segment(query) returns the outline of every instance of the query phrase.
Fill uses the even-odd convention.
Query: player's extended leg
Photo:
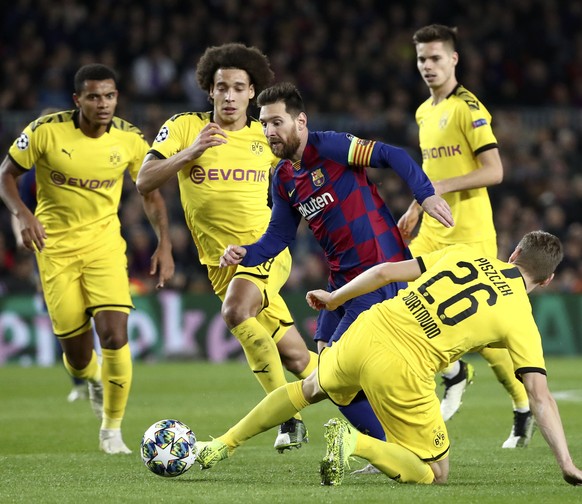
[[[250,368],[267,394],[287,383],[280,355],[274,337],[265,327],[268,321],[262,312],[260,319],[256,316],[263,305],[263,294],[254,283],[244,278],[236,277],[230,281],[222,307],[222,315],[228,327],[241,344]],[[275,443],[275,449],[281,452],[291,448],[298,448],[308,440],[307,430],[299,414],[295,412],[282,422]],[[309,356],[305,343],[301,340],[305,354],[306,366]],[[286,331],[288,327],[277,326],[276,332]],[[285,336],[283,332],[281,339]]]
[[[484,348],[479,353],[486,359],[498,380],[504,387],[511,397],[513,404],[514,422],[509,436],[502,446],[504,448],[526,447],[529,443],[533,434],[535,425],[533,417],[529,407],[529,402],[525,388],[521,382],[516,379],[514,372],[513,365],[509,353],[506,349],[491,348]]]
[[[124,416],[132,381],[132,362],[127,335],[127,326],[128,314],[122,311],[104,310],[94,314],[95,326],[101,344],[102,354],[103,415],[100,433],[100,446],[103,451],[110,454],[121,453],[132,453],[123,441],[121,434],[121,424]]]
[[[236,448],[249,439],[262,432],[274,427],[304,408],[310,404],[323,400],[326,396],[318,389],[316,372],[313,372],[307,379],[288,384],[270,393],[241,420],[224,434],[209,442],[197,442],[198,453],[197,460],[200,464],[202,469],[207,469],[212,467],[218,462],[231,456]]]

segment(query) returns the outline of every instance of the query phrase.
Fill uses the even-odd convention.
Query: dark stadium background
[[[459,81],[478,96],[491,112],[505,170],[504,183],[491,189],[500,255],[505,258],[525,231],[542,228],[559,236],[565,244],[565,259],[554,282],[544,292],[569,295],[582,293],[582,30],[582,3],[558,0],[423,1],[341,0],[322,2],[299,0],[274,2],[269,0],[145,1],[16,0],[0,6],[0,148],[3,154],[24,126],[46,107],[72,108],[72,77],[80,65],[95,61],[108,64],[119,72],[120,103],[116,114],[138,125],[150,141],[166,118],[179,111],[211,109],[205,94],[197,89],[194,64],[207,46],[236,41],[257,46],[269,56],[278,81],[289,80],[297,83],[305,98],[311,129],[334,129],[403,146],[418,160],[417,130],[414,120],[415,109],[429,94],[416,68],[412,34],[419,27],[434,21],[459,27]],[[138,293],[147,294],[153,285],[147,274],[155,237],[146,222],[135,187],[127,180],[120,214],[128,246],[130,272]],[[177,271],[172,287],[183,293],[209,293],[209,285],[184,224],[175,182],[163,188],[172,223],[172,235]],[[34,292],[32,257],[16,249],[7,209],[0,203],[0,294]],[[294,269],[286,291],[298,294],[326,284],[326,269],[318,247],[303,228],[293,248]],[[405,210],[411,197],[397,176],[370,170],[390,208],[398,218]],[[154,81],[144,78],[152,64],[160,70]]]

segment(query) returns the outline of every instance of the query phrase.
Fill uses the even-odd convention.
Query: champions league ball
[[[155,474],[164,477],[174,477],[183,474],[194,464],[196,458],[195,435],[188,426],[179,421],[171,419],[165,419],[157,422],[150,426],[145,432],[141,442],[140,451],[142,459],[147,468]]]

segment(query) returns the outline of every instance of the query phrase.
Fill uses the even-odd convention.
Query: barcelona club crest
[[[312,180],[314,185],[318,187],[322,186],[325,181],[325,178],[323,174],[321,169],[316,169],[316,170],[312,172]]]

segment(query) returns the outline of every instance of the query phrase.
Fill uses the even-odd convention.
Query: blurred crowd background
[[[582,2],[565,0],[414,1],[356,0],[313,1],[227,0],[101,0],[97,2],[74,0],[13,0],[0,6],[0,147],[3,155],[24,126],[46,107],[72,108],[73,75],[81,65],[92,62],[107,63],[119,73],[120,101],[117,114],[140,127],[150,142],[163,122],[176,112],[211,110],[205,93],[197,88],[195,64],[206,47],[234,41],[256,46],[268,55],[278,81],[287,80],[297,83],[306,101],[310,128],[344,131],[404,147],[420,163],[414,111],[428,96],[428,90],[417,71],[412,36],[416,28],[435,22],[459,27],[459,81],[478,96],[491,112],[506,174],[502,184],[490,189],[499,241],[499,256],[506,258],[524,232],[542,228],[561,237],[567,254],[549,291],[582,293]],[[136,292],[150,292],[153,283],[147,272],[156,240],[146,220],[133,182],[126,180],[120,215],[128,246],[129,268]],[[163,189],[171,218],[176,274],[172,287],[189,292],[208,292],[210,287],[184,222],[176,184],[170,181]],[[33,256],[16,248],[7,209],[0,205],[0,294],[30,292],[35,289]],[[302,226],[293,248],[294,268],[286,289],[298,291],[325,286],[327,273],[321,254],[309,231]],[[398,177],[388,171],[369,170],[397,219],[406,210],[412,196]]]

